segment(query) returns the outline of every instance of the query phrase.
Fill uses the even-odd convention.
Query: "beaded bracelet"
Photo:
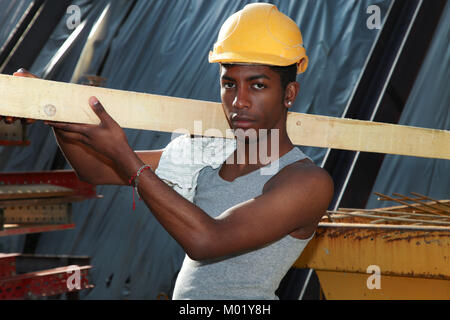
[[[140,196],[138,191],[139,177],[142,173],[144,171],[148,169],[152,170],[153,173],[153,171],[152,167],[150,165],[146,164],[139,168],[135,174],[130,178],[129,183],[133,188],[133,212],[135,209],[135,195],[134,197],[135,190],[138,195],[139,200],[141,200]]]

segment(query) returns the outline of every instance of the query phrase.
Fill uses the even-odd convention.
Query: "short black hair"
[[[288,84],[292,82],[295,82],[297,78],[297,64],[292,64],[294,65],[284,66],[286,67],[278,66],[269,66],[273,71],[279,74],[281,81],[281,85],[284,91],[286,89]]]
[[[268,65],[269,68],[278,74],[279,74],[281,82],[281,86],[284,91],[287,87],[290,82],[295,82],[297,78],[297,64],[291,64],[293,65],[285,66],[274,66]],[[227,67],[233,65],[233,63],[222,63],[221,65],[225,67]]]

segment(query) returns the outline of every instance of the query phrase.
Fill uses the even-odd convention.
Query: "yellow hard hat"
[[[218,39],[209,55],[209,63],[241,63],[258,64],[280,66],[288,66],[294,64],[298,64],[297,73],[302,73],[307,69],[308,63],[308,58],[306,54],[300,29],[292,19],[278,11],[277,7],[271,4],[263,3],[254,3],[246,6],[241,11],[237,12],[228,18],[222,26],[218,36]]]

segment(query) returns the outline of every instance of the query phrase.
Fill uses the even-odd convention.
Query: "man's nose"
[[[251,107],[250,106],[249,96],[247,90],[244,88],[239,88],[237,91],[237,93],[233,102],[233,107],[237,109],[247,108]]]

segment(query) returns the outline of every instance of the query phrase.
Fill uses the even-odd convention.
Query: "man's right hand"
[[[30,124],[35,122],[36,121],[35,119],[31,119],[19,118],[8,116],[0,116],[0,121],[3,119],[5,123],[10,124],[11,124],[17,120],[20,119],[23,123]],[[34,78],[39,78],[37,76],[22,68],[13,74],[13,76],[25,77]]]

